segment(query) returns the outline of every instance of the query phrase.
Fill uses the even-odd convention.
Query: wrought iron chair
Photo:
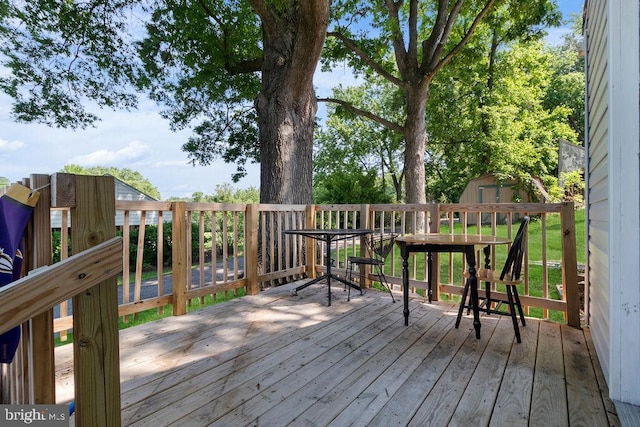
[[[523,282],[520,278],[523,259],[527,243],[527,233],[529,217],[525,216],[522,220],[520,226],[510,249],[504,266],[499,276],[497,275],[497,271],[487,270],[481,270],[477,277],[478,281],[482,280],[485,281],[485,297],[481,304],[481,311],[485,311],[488,314],[497,314],[511,316],[516,337],[518,343],[521,343],[521,339],[516,312],[517,309],[522,325],[526,326],[524,314],[517,290],[517,286]],[[456,327],[458,327],[464,308],[471,309],[471,301],[467,301],[467,297],[470,293],[469,289],[470,285],[469,280],[467,280],[464,288],[461,302],[456,322]],[[506,289],[506,300],[491,294],[491,283],[495,284],[504,285]],[[509,311],[505,311],[501,310],[502,304],[507,304]],[[465,277],[469,277],[468,271],[465,271]]]
[[[353,282],[354,265],[360,271],[364,265],[371,266],[375,271],[381,285],[386,286],[394,304],[396,302],[393,293],[384,273],[385,260],[393,248],[397,234],[389,233],[375,234],[375,233],[365,238],[368,256],[363,257],[353,256],[348,257],[348,280]],[[350,298],[350,287],[349,289],[348,301]],[[360,286],[364,289],[362,282]]]

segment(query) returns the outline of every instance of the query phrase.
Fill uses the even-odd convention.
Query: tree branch
[[[256,13],[261,19],[262,24],[265,32],[272,32],[277,31],[277,19],[272,10],[267,6],[263,0],[247,0]]]
[[[459,14],[461,8],[465,0],[457,0],[452,10],[447,19],[446,25],[444,27],[441,40],[436,46],[434,52],[434,56],[430,59],[429,68],[435,67],[437,64],[446,43],[449,39],[452,29]]]
[[[429,72],[434,74],[447,64],[466,45],[475,31],[476,28],[484,17],[490,10],[493,6],[496,0],[488,0],[481,12],[476,17],[473,22],[471,26],[459,43]]]
[[[342,33],[333,31],[327,33],[327,36],[336,38],[342,41],[346,47],[350,49],[355,54],[367,65],[375,71],[381,76],[393,84],[402,88],[404,84],[402,80],[399,79],[392,74],[386,71],[381,65],[377,63],[356,45],[354,41],[348,38]]]
[[[407,60],[412,70],[418,69],[418,4],[417,0],[410,0],[409,25],[408,30],[409,36],[409,40],[407,52]]]
[[[238,62],[232,61],[228,44],[228,30],[225,24],[213,11],[205,2],[204,0],[198,0],[198,2],[205,14],[215,21],[221,29],[223,36],[222,40],[223,46],[225,69],[232,75],[248,73],[260,71],[262,69],[263,59],[262,57],[255,58]]]
[[[350,103],[343,100],[332,98],[318,98],[317,101],[320,102],[329,102],[337,104],[341,106],[346,110],[358,116],[367,118],[395,132],[402,134],[404,134],[404,127],[396,123],[390,121],[384,118],[374,114],[370,112],[359,108]]]
[[[292,68],[297,70],[297,74],[302,80],[298,82],[302,90],[306,90],[313,85],[313,76],[320,58],[327,34],[330,12],[330,0],[315,0],[313,1],[301,1],[298,10],[298,24],[296,37],[296,41],[294,45],[292,61]]]
[[[445,27],[448,16],[448,0],[440,0],[439,3],[437,16],[432,32],[427,40],[423,41],[423,67],[427,67],[432,61],[434,57],[436,49],[439,43],[442,43],[442,36],[443,28]]]
[[[388,10],[389,20],[393,22],[394,33],[392,43],[393,41],[394,52],[399,72],[402,77],[407,81],[408,75],[407,71],[409,68],[407,53],[405,49],[403,35],[400,29],[400,26],[398,13],[403,4],[403,0],[398,0],[398,2],[394,2],[393,0],[386,0],[385,2]]]

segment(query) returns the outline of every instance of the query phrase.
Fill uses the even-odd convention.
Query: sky
[[[225,164],[221,159],[208,166],[191,166],[187,154],[180,149],[190,135],[190,131],[171,132],[168,121],[158,115],[159,108],[152,102],[141,97],[139,109],[129,112],[123,111],[95,110],[102,120],[93,127],[77,130],[51,128],[44,125],[16,123],[10,115],[11,99],[0,93],[0,175],[13,182],[34,174],[52,174],[61,170],[65,165],[76,164],[87,167],[96,166],[113,166],[138,171],[158,189],[163,199],[171,197],[189,197],[195,192],[214,195],[217,185],[230,184],[235,188],[259,187],[259,164],[247,164],[248,175],[237,183],[232,183],[231,176],[235,171],[235,165]],[[337,70],[330,73],[317,72],[314,81],[318,96],[330,95],[332,86],[337,82],[347,85],[355,80],[348,70]],[[584,0],[556,0],[565,18],[570,14],[582,12]],[[560,40],[566,28],[550,29],[548,40],[551,44]]]

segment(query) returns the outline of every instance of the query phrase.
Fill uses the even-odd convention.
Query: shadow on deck
[[[377,425],[456,426],[479,425],[620,425],[607,391],[588,330],[580,330],[553,323],[530,319],[522,332],[522,344],[516,344],[509,317],[482,316],[482,338],[476,341],[470,316],[464,318],[459,329],[454,328],[457,306],[445,303],[426,304],[420,299],[411,300],[410,327],[403,326],[402,303],[391,303],[390,295],[370,289],[364,296],[355,294],[349,303],[341,287],[334,287],[332,307],[326,307],[327,286],[314,285],[292,296],[292,284],[206,308],[180,317],[173,317],[120,331],[122,421],[125,426],[194,426],[289,425]],[[71,345],[56,349],[58,402],[68,402],[73,398],[72,353]]]

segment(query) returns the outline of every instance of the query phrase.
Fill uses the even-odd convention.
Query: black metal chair
[[[368,256],[363,257],[353,256],[348,257],[348,280],[354,282],[353,278],[354,266],[358,268],[358,278],[360,275],[359,273],[364,265],[371,266],[375,271],[375,273],[378,277],[380,284],[386,287],[390,294],[395,304],[395,299],[393,293],[384,273],[384,269],[385,261],[392,249],[397,235],[392,233],[374,234],[365,237],[367,248]],[[359,283],[362,289],[364,289],[364,283]],[[349,289],[348,301],[350,298],[350,287]]]
[[[481,304],[481,311],[485,311],[488,315],[493,314],[507,315],[511,317],[513,324],[517,342],[521,344],[521,339],[516,312],[519,314],[522,326],[526,326],[524,314],[517,290],[517,286],[523,282],[520,278],[523,259],[527,243],[527,234],[529,217],[525,216],[522,220],[520,226],[510,249],[504,266],[499,276],[497,275],[497,271],[488,270],[484,270],[477,277],[478,281],[485,281],[485,297]],[[464,309],[471,309],[471,301],[467,301],[467,297],[470,293],[469,289],[470,285],[469,280],[467,280],[464,288],[461,302],[456,322],[456,327],[458,326]],[[507,299],[501,298],[491,294],[491,283],[505,285]],[[501,310],[502,304],[507,304],[509,311],[505,311]],[[465,277],[469,277],[469,273],[465,271]]]

